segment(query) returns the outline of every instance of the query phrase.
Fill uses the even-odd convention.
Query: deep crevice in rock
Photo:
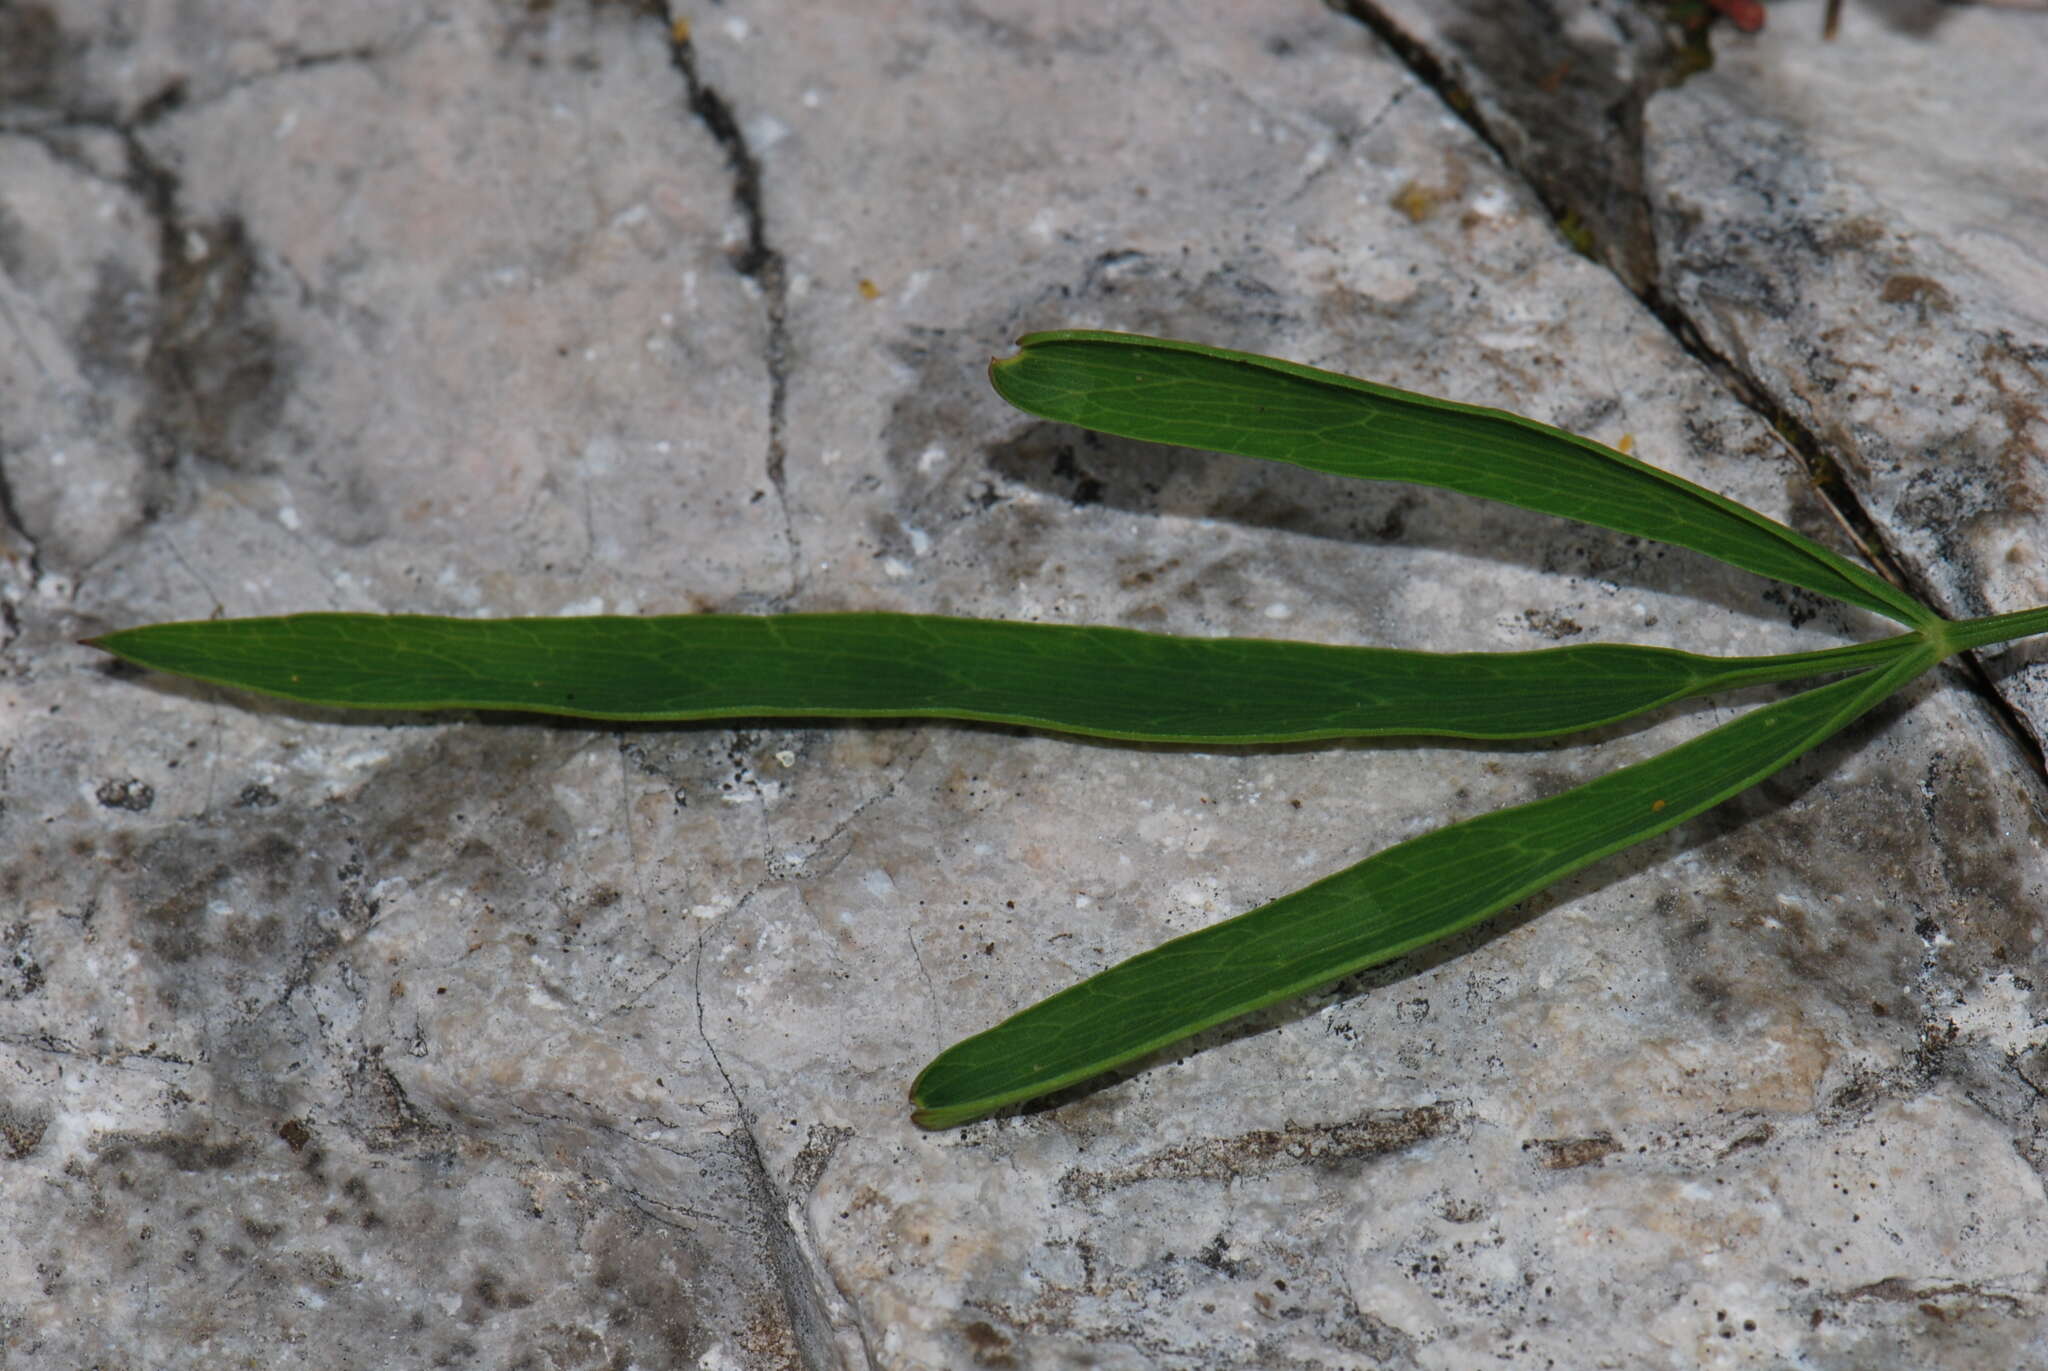
[[[1690,62],[1651,14],[1618,9],[1606,16],[1622,34],[1615,50],[1594,51],[1562,27],[1548,7],[1507,10],[1481,3],[1445,5],[1445,57],[1370,0],[1343,0],[1338,7],[1372,31],[1418,79],[1427,85],[1529,186],[1573,248],[1607,265],[1634,291],[1654,281],[1656,264],[1648,204],[1643,193],[1642,116],[1649,96],[1683,78]],[[1493,90],[1477,89],[1457,74],[1460,61],[1496,78]]]

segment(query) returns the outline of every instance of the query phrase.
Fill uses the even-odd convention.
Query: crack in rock
[[[723,151],[733,178],[733,201],[745,225],[745,242],[731,253],[732,267],[762,294],[767,334],[763,358],[769,381],[768,434],[764,469],[779,505],[791,563],[791,595],[802,586],[804,562],[788,499],[786,471],[786,420],[789,342],[787,318],[788,288],[785,260],[769,239],[760,164],[727,99],[701,76],[687,25],[678,20],[671,30],[671,61],[686,85],[689,110]]]
[[[800,1200],[784,1196],[771,1173],[753,1130],[753,1116],[712,1040],[706,1020],[701,981],[705,944],[701,932],[695,948],[692,990],[699,1034],[733,1104],[736,1126],[731,1136],[732,1151],[745,1180],[750,1205],[760,1216],[761,1230],[759,1236],[775,1287],[781,1291],[791,1334],[806,1371],[835,1371],[845,1365],[824,1291],[832,1276],[796,1226]],[[865,1330],[855,1324],[862,1345],[866,1343]]]

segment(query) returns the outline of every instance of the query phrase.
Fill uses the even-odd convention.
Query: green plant
[[[1219,1023],[1431,943],[1497,913],[1581,867],[1663,831],[1766,778],[1949,656],[2048,629],[2048,608],[1955,622],[1845,559],[1748,508],[1595,443],[1515,415],[1438,400],[1268,358],[1134,335],[1063,331],[1033,335],[990,369],[996,390],[1021,409],[1111,434],[1293,463],[1344,477],[1431,484],[1682,546],[1900,621],[1909,631],[1877,641],[1778,657],[1716,658],[1645,646],[1595,644],[1524,653],[1442,654],[1259,640],[1197,640],[1123,630],[884,614],[482,620],[330,614],[156,625],[108,634],[95,645],[143,666],[311,704],[381,709],[500,708],[605,720],[901,716],[995,721],[1124,740],[1247,743],[1384,735],[1525,738],[1592,728],[1677,700],[1741,686],[1836,675],[1842,678],[1755,709],[1687,743],[1553,797],[1488,814],[1404,842],[1287,896],[1119,963],[940,1053],[911,1087],[918,1123],[943,1128],[1084,1080]]]

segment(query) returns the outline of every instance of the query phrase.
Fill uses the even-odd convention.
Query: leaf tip
[[[974,1103],[944,1102],[945,1090],[943,1085],[933,1090],[931,1078],[947,1054],[942,1054],[924,1068],[912,1082],[907,1093],[912,1110],[912,1123],[921,1129],[936,1131],[951,1128],[978,1118],[990,1111],[990,1107],[977,1107]]]
[[[909,1102],[912,1108],[911,1121],[916,1127],[930,1131],[937,1131],[950,1125],[945,1117],[946,1111],[932,1107],[922,1096],[920,1089],[922,1078],[921,1074],[919,1079],[913,1083],[908,1093]]]
[[[974,1104],[933,1106],[920,1104],[913,1094],[912,1123],[920,1129],[935,1132],[958,1127],[975,1121],[994,1111],[992,1106]]]
[[[990,384],[999,397],[1014,405],[1018,403],[1012,396],[1009,384],[1009,372],[1026,358],[1021,341],[1018,350],[1006,356],[991,356],[987,369],[987,376]]]

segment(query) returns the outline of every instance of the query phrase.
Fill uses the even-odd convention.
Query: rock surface
[[[1542,172],[1496,158],[1414,69],[1465,59],[1421,26],[1398,48],[1318,5],[793,6],[761,0],[656,15],[621,6],[226,6],[135,21],[88,3],[6,11],[0,61],[0,513],[0,860],[0,1364],[639,1367],[2017,1366],[2045,1356],[2042,952],[2048,787],[1968,672],[1946,669],[1745,797],[1561,884],[1481,934],[1277,1010],[1053,1105],[938,1134],[909,1125],[903,1090],[933,1052],[1073,979],[1443,822],[1560,789],[1728,717],[1717,704],[1587,740],[1499,747],[1120,748],[995,728],[916,724],[597,729],[502,718],[343,717],[111,670],[77,638],[150,619],[339,608],[483,615],[883,608],[1472,651],[1613,638],[1740,653],[1829,645],[1883,626],[1689,555],[1488,505],[1084,436],[1007,412],[981,380],[984,358],[1033,327],[1100,326],[1199,337],[1519,411],[1616,443],[1843,546],[1805,464],[1627,288],[1648,284],[1837,466],[1890,554],[1955,613],[2048,600],[2019,550],[2037,527],[2039,219],[2005,221],[1998,181],[1957,155],[1910,184],[1894,174],[1890,112],[1844,114],[1815,93],[1909,58],[1932,84],[1956,42],[1986,63],[1971,101],[1935,90],[1922,136],[1945,148],[2024,66],[2023,14],[1846,37],[1839,77],[1789,4],[1763,41],[1648,102],[1639,177],[1609,186],[1616,214],[1657,230],[1624,279],[1573,253],[1544,208]],[[1909,378],[2006,339],[1957,418],[1868,381],[1807,385],[1817,355],[1848,377]],[[1757,245],[1822,213],[1880,237],[1763,270]],[[1796,179],[1817,207],[1794,213],[1765,191]],[[2024,715],[2028,676],[1994,669]]]

